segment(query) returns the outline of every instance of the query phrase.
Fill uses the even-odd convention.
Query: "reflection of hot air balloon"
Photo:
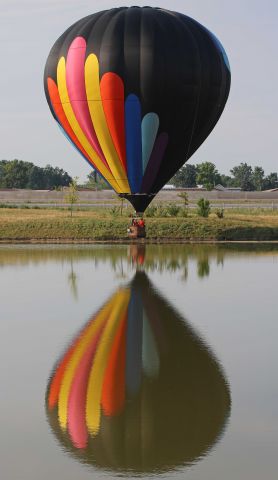
[[[125,288],[120,288],[88,323],[59,361],[50,379],[46,400],[46,405],[49,421],[55,433],[65,447],[81,461],[107,469],[140,472],[161,471],[188,464],[204,455],[218,439],[223,429],[230,410],[230,400],[228,387],[220,367],[213,355],[179,315],[153,288],[145,273],[137,272],[132,282]]]
[[[143,212],[153,197],[205,140],[219,119],[228,97],[230,85],[230,72],[228,60],[223,48],[215,36],[196,21],[182,14],[157,8],[143,7],[116,8],[91,15],[82,19],[73,25],[56,41],[47,60],[44,79],[46,96],[53,115],[65,134],[88,162],[107,180],[117,193],[127,198],[138,212]]]
[[[136,268],[141,267],[144,265],[146,252],[146,248],[144,244],[141,245],[135,244],[129,246],[129,255],[132,263]]]

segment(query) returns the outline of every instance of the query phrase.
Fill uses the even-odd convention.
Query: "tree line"
[[[202,185],[208,190],[210,190],[219,183],[225,187],[238,187],[245,191],[266,190],[278,187],[278,176],[275,171],[266,176],[262,167],[255,166],[254,168],[246,163],[242,163],[234,167],[230,170],[231,176],[226,175],[219,173],[214,164],[210,162],[204,162],[198,165],[190,164],[185,164],[174,176],[169,183],[179,188],[193,188],[198,185]],[[6,160],[0,160],[0,188],[5,188],[52,189],[67,186],[73,181],[72,177],[63,169],[49,165],[42,167],[37,166],[30,162],[15,159],[10,161]],[[112,188],[100,176],[97,172],[93,171],[87,176],[88,181],[82,186],[93,189],[97,189]]]
[[[226,175],[219,173],[214,164],[210,162],[204,162],[198,165],[190,164],[186,164],[175,174],[170,183],[179,188],[193,188],[199,185],[203,185],[208,191],[215,187],[218,183],[225,187],[238,187],[245,191],[266,190],[278,187],[278,176],[276,172],[273,172],[266,176],[262,167],[255,166],[254,168],[246,163],[241,163],[230,170],[231,176]]]
[[[46,165],[46,167],[39,167],[30,162],[15,159],[10,161],[6,160],[0,160],[0,188],[5,188],[36,189],[40,190],[47,189],[52,189],[69,185],[72,181],[72,177],[62,169],[57,167],[53,167],[50,165]]]

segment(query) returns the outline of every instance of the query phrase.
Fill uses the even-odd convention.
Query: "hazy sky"
[[[0,128],[1,134],[0,159],[9,159],[18,158],[43,166],[48,163],[63,168],[73,175],[84,179],[91,169],[60,132],[50,112],[44,96],[43,83],[43,75],[44,65],[50,49],[60,34],[75,21],[89,14],[115,6],[145,5],[158,6],[179,11],[193,17],[211,30],[221,41],[228,55],[232,72],[232,84],[230,96],[223,114],[218,124],[210,136],[190,160],[190,164],[205,161],[213,161],[221,172],[228,173],[231,167],[242,162],[263,166],[266,173],[278,170],[277,160],[278,142],[278,4],[277,0],[172,0],[125,2],[110,0],[0,0],[0,52],[1,64],[0,87]]]

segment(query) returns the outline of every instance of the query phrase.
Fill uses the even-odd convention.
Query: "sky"
[[[21,159],[42,166],[49,164],[63,168],[70,174],[84,181],[91,170],[88,165],[61,133],[48,108],[43,89],[43,76],[44,66],[50,49],[58,37],[75,21],[89,14],[116,6],[147,5],[166,8],[187,14],[203,24],[217,36],[225,48],[230,62],[232,74],[231,92],[223,114],[210,136],[191,158],[188,163],[213,162],[221,173],[228,174],[231,168],[241,162],[262,166],[266,174],[278,170],[277,160],[278,142],[278,56],[277,52],[278,38],[278,0],[158,0],[136,2],[107,0],[0,0],[0,54],[1,64],[0,87],[0,159]]]

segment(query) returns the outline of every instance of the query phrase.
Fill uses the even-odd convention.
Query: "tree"
[[[55,168],[50,165],[46,165],[44,171],[46,182],[45,188],[50,189],[56,188],[62,186],[69,186],[73,181],[73,179],[64,170],[57,167],[55,167]]]
[[[5,170],[7,162],[6,160],[1,160],[0,163],[0,187],[4,188],[2,187],[6,186],[4,184],[4,180]]]
[[[250,191],[255,189],[253,182],[253,174],[252,167],[246,163],[242,163],[238,166],[236,166],[232,169],[230,171],[234,177],[234,180],[235,186],[239,187],[243,190],[246,191]]]
[[[264,171],[262,167],[261,167],[255,166],[257,167],[254,167],[252,178],[252,182],[255,187],[255,189],[260,191],[263,189],[264,181]]]
[[[266,177],[265,178],[263,184],[263,189],[267,190],[270,189],[278,188],[278,176],[276,172],[272,172]]]
[[[87,175],[88,181],[89,182],[86,182],[84,186],[93,190],[100,190],[107,189],[111,189],[111,186],[98,174],[96,170],[94,170]]]
[[[198,184],[204,185],[207,190],[212,190],[212,189],[216,184],[220,182],[220,176],[218,171],[213,163],[209,162],[204,162],[198,165],[197,166],[197,177],[196,179]]]
[[[121,217],[123,213],[123,209],[125,198],[121,196],[120,196],[117,194],[115,194],[114,198],[118,201],[120,202],[120,207],[119,209],[120,215]],[[116,209],[112,210],[112,212],[115,216],[117,212],[118,211],[116,206]]]
[[[28,182],[26,186],[26,188],[35,189],[45,189],[45,186],[46,182],[44,169],[40,167],[33,165],[31,169],[30,169]]]
[[[186,192],[182,192],[178,194],[178,198],[179,197],[183,200],[184,208],[183,212],[182,212],[184,217],[187,217],[188,215],[188,203],[189,205],[188,193]]]
[[[186,164],[175,174],[171,181],[171,182],[175,187],[186,188],[192,188],[196,187],[196,180],[197,170],[195,165]]]
[[[28,182],[30,171],[33,166],[33,164],[29,162],[25,162],[15,159],[11,161],[2,161],[1,172],[1,186],[5,188],[25,188]]]
[[[78,193],[77,186],[78,177],[76,177],[70,182],[69,187],[69,188],[64,198],[64,200],[66,203],[70,203],[70,204],[71,218],[73,214],[73,205],[78,202],[79,197]]]
[[[220,176],[220,182],[219,182],[222,186],[226,187],[230,187],[234,186],[234,180],[232,179],[233,178],[224,174],[223,174],[221,175]]]
[[[189,199],[188,201],[188,196],[187,192],[182,192],[178,194],[178,198],[179,197],[183,200],[184,206],[184,207],[188,207]]]
[[[5,188],[15,188],[46,189],[50,189],[62,186],[68,186],[72,179],[65,171],[57,167],[55,168],[49,165],[48,164],[45,168],[36,166],[33,163],[15,159],[11,161],[4,160],[0,161],[0,187]]]

